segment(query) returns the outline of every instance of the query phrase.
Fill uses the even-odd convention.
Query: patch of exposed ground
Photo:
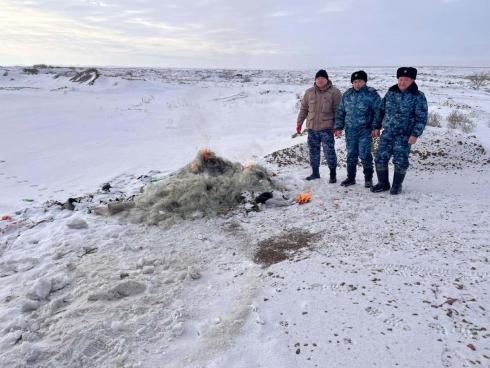
[[[455,130],[433,129],[428,128],[412,148],[410,158],[410,165],[413,169],[423,171],[446,170],[462,169],[469,166],[481,166],[490,164],[490,160],[484,148],[479,141],[476,136],[463,133]],[[309,161],[308,147],[305,142],[291,147],[274,152],[265,157],[266,161],[279,167],[290,166],[296,166],[309,167]],[[339,167],[346,167],[346,152],[344,144],[337,144],[336,148]],[[377,148],[377,140],[373,145],[373,156],[375,156]]]
[[[261,264],[265,267],[296,257],[301,250],[308,248],[314,243],[320,239],[321,235],[317,233],[312,233],[298,229],[294,229],[276,236],[269,238],[259,242],[254,257],[254,261],[259,264]]]

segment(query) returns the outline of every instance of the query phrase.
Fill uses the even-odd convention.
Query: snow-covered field
[[[417,82],[428,98],[430,111],[441,114],[441,127],[428,127],[414,148],[402,196],[374,195],[362,186],[361,169],[358,173],[359,184],[346,189],[322,179],[312,183],[302,180],[308,174],[304,138],[291,139],[296,120],[298,97],[311,85],[313,72],[271,71],[103,69],[94,84],[70,82],[67,68],[41,68],[38,75],[26,75],[21,68],[0,67],[0,216],[9,215],[11,220],[0,221],[0,366],[11,367],[457,367],[490,366],[489,228],[490,89],[473,90],[465,76],[481,70],[443,67],[420,68]],[[281,207],[265,206],[254,212],[242,206],[221,216],[182,221],[167,229],[128,222],[123,215],[99,216],[88,212],[101,202],[132,196],[151,180],[158,181],[190,162],[202,147],[209,147],[225,158],[242,162],[252,159],[271,170],[289,198],[309,190],[313,195],[311,203]],[[383,94],[394,81],[395,68],[366,68],[372,85]],[[447,116],[456,108],[476,125],[471,133],[447,128]],[[328,69],[334,84],[345,91],[353,68]],[[81,197],[74,211],[60,208],[54,201],[64,202],[70,197]],[[341,165],[346,154],[343,138],[337,143]],[[108,181],[112,187],[108,193],[99,188]],[[344,178],[344,167],[340,167],[337,177]]]

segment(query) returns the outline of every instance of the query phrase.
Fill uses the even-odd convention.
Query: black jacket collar
[[[416,83],[414,81],[406,91],[412,94],[416,94],[418,91],[418,87]],[[400,93],[402,93],[399,88],[397,84],[396,84],[389,88],[389,91]]]

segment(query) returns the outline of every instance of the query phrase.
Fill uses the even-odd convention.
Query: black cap
[[[359,71],[355,71],[357,72],[352,73],[351,78],[351,83],[352,83],[356,80],[362,80],[366,82],[367,82],[368,78],[367,74],[365,71],[361,70]]]
[[[315,80],[320,77],[324,77],[324,78],[328,79],[328,72],[327,74],[326,70],[322,69],[318,71],[315,76]]]
[[[397,79],[401,77],[407,77],[411,78],[415,80],[417,75],[417,69],[413,67],[399,67],[397,71]]]

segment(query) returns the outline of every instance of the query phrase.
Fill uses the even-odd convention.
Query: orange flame
[[[201,150],[200,153],[202,157],[205,162],[208,161],[210,156],[211,152],[208,148],[205,148]]]
[[[304,204],[310,202],[312,197],[312,193],[310,192],[306,192],[308,193],[302,193],[298,195],[295,199],[295,201],[299,204]]]

